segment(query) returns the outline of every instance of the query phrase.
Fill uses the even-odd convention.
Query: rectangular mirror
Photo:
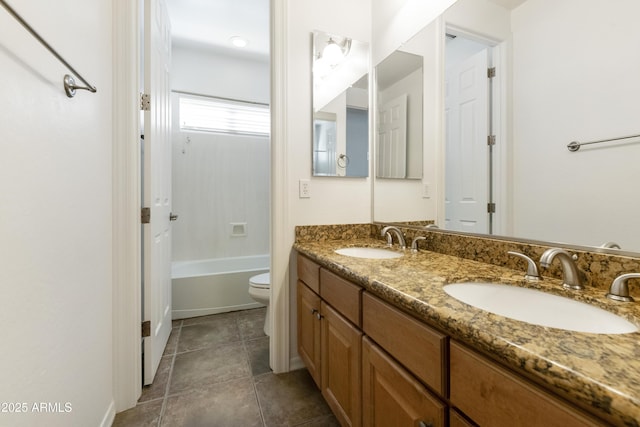
[[[312,70],[313,129],[312,166],[313,176],[352,177],[367,177],[369,166],[369,93],[368,88],[369,44],[352,39],[315,30],[312,34],[313,43]]]
[[[422,179],[423,169],[422,155],[423,151],[423,56],[403,51],[398,49],[376,66],[376,112],[377,116],[376,148],[376,178]]]

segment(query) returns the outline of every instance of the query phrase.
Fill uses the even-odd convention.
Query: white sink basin
[[[443,286],[444,291],[449,295],[465,303],[489,312],[513,319],[537,325],[573,331],[602,334],[619,334],[630,333],[638,331],[638,327],[625,319],[605,310],[582,302],[532,289],[506,285],[489,283],[458,283]]]
[[[359,258],[380,259],[390,259],[402,257],[402,253],[397,252],[385,249],[378,248],[364,247],[347,247],[339,249],[335,250],[335,252],[342,255]]]

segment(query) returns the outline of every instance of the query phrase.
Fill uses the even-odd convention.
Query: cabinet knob
[[[318,311],[314,308],[311,309],[311,314],[313,315],[317,313]]]
[[[318,312],[316,312],[316,317],[319,321],[320,320],[325,316],[323,316]]]
[[[433,427],[433,424],[431,423],[427,423],[424,421],[419,421],[418,426],[421,427]]]

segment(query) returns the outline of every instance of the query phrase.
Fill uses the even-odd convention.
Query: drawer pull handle
[[[419,421],[418,426],[421,427],[433,427],[433,424],[431,423],[427,423],[423,421]]]
[[[325,316],[322,315],[318,312],[316,312],[316,317],[319,321],[320,320]]]

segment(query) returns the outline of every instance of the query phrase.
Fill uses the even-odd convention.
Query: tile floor
[[[314,427],[339,425],[306,370],[299,370],[284,374],[274,375],[269,368],[269,338],[263,332],[265,308],[174,321],[172,332],[153,384],[144,388],[136,407],[117,414],[113,426],[127,427],[258,426],[297,426]]]

